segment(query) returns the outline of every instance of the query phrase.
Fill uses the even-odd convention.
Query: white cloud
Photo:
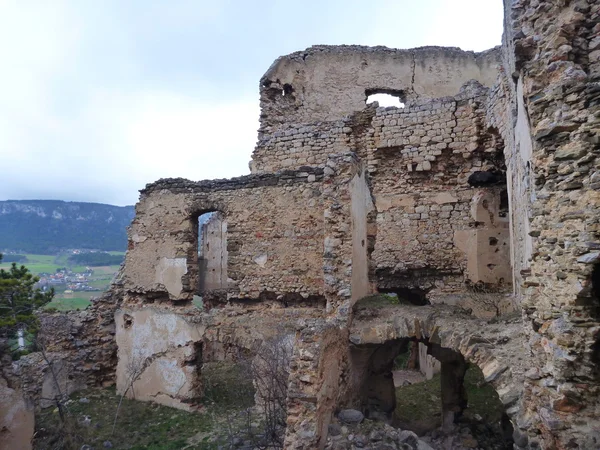
[[[410,48],[424,46],[438,46],[459,47],[465,50],[483,51],[500,44],[503,24],[503,0],[418,0],[379,0],[372,10],[372,14],[365,17],[364,24],[368,45],[382,45],[398,48]]]
[[[425,40],[436,45],[460,47],[464,50],[482,51],[500,45],[503,27],[503,0],[456,0],[436,2],[437,7],[432,10],[432,20],[425,25]]]
[[[28,176],[36,180],[37,188],[47,193],[49,197],[108,202],[118,204],[133,204],[137,199],[137,191],[147,183],[163,177],[182,177],[194,180],[231,177],[248,173],[248,163],[258,127],[258,103],[250,100],[218,105],[206,105],[176,93],[147,91],[130,94],[110,92],[96,94],[76,118],[64,120],[44,130],[46,143],[58,150],[48,153],[48,145],[41,151],[30,151],[7,156],[11,161],[11,165],[27,168]],[[35,144],[24,139],[15,144],[20,147],[30,148]],[[0,145],[5,145],[0,136]]]
[[[248,172],[247,165],[256,140],[259,113],[257,83],[269,64],[264,55],[278,56],[280,51],[297,51],[296,45],[340,42],[405,48],[424,45],[446,45],[479,50],[499,44],[502,22],[502,0],[458,0],[451,2],[439,0],[382,0],[368,4],[360,0],[336,0],[321,6],[316,0],[302,4],[301,20],[292,20],[296,6],[273,0],[260,0],[250,6],[245,0],[156,2],[108,0],[0,0],[0,104],[0,160],[2,167],[0,198],[49,198],[127,204],[137,201],[137,190],[158,178],[179,176],[195,180],[236,176]],[[318,6],[322,16],[315,17],[310,9]],[[251,84],[235,83],[248,78]]]

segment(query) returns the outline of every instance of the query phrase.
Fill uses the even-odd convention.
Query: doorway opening
[[[228,277],[227,266],[228,262],[227,239],[227,221],[223,213],[219,211],[210,211],[198,215],[198,241],[197,250],[198,272],[197,295],[202,302],[207,293],[222,291],[228,289]]]

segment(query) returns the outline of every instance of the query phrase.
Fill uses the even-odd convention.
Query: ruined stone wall
[[[198,312],[191,309],[174,312],[164,308],[143,307],[139,308],[123,307],[115,315],[115,323],[117,327],[116,340],[119,351],[116,381],[119,392],[124,393],[132,388],[136,398],[141,401],[151,401],[188,410],[192,401],[201,394],[198,390],[201,362],[198,358],[196,345],[201,341],[203,327],[198,327],[190,319]]]
[[[116,375],[117,391],[142,401],[152,401],[185,410],[197,410],[202,404],[203,383],[202,370],[203,363],[235,359],[238,355],[253,356],[265,340],[293,334],[308,321],[323,316],[323,308],[302,307],[298,308],[259,304],[249,305],[228,305],[207,311],[190,304],[186,305],[175,302],[140,303],[136,295],[130,295],[115,315],[116,339],[119,349]]]
[[[262,128],[283,124],[306,123],[337,120],[351,112],[363,110],[368,91],[401,91],[408,98],[415,96],[435,98],[456,94],[466,80],[474,79],[489,87],[495,82],[497,74],[496,69],[500,56],[498,49],[480,53],[466,52],[456,48],[428,47],[405,50],[380,47],[344,46],[317,46],[278,58],[261,79]]]
[[[490,84],[491,64],[500,62],[498,53],[486,53],[486,78],[476,77],[473,72],[457,70],[451,84],[436,72],[425,80],[422,74],[414,79],[415,83],[434,83],[425,88],[411,89],[404,108],[377,108],[364,105],[364,91],[360,103],[335,104],[335,108],[346,107],[345,116],[338,120],[294,125],[292,114],[303,108],[307,110],[305,118],[314,117],[310,102],[318,99],[307,93],[306,102],[289,109],[277,109],[278,102],[291,100],[293,92],[281,96],[285,98],[263,98],[263,122],[269,121],[267,116],[276,114],[281,123],[259,132],[259,142],[251,164],[254,172],[272,171],[290,167],[319,166],[328,171],[326,164],[331,154],[352,150],[367,165],[370,196],[375,197],[377,226],[369,231],[374,251],[369,266],[371,282],[375,281],[375,273],[379,273],[379,287],[389,289],[407,284],[406,279],[412,280],[407,287],[454,292],[464,289],[465,277],[474,282],[510,285],[512,280],[508,251],[510,239],[507,220],[490,223],[467,238],[459,233],[477,226],[472,203],[477,193],[466,181],[473,172],[492,169],[502,172],[497,185],[503,185],[504,165],[502,154],[504,143],[498,130],[486,124],[486,103],[489,90],[474,80],[461,87],[457,80],[467,81],[467,74]],[[363,49],[351,47],[319,54],[319,63],[311,62],[310,68],[319,74],[323,67],[335,67],[363,55]],[[382,77],[387,80],[387,87],[402,91],[401,63],[382,50],[378,58],[391,58],[386,64],[399,64],[396,78]],[[286,74],[290,64],[306,64],[295,61],[295,54],[283,58],[271,68],[265,77]],[[473,54],[448,49],[445,55],[438,47],[434,53],[446,62],[472,58]],[[325,92],[321,85],[318,108],[336,99],[335,92]],[[326,71],[319,83],[334,83],[335,76],[342,76],[336,70]],[[341,82],[343,76],[335,82],[344,86],[346,94],[353,89]],[[373,75],[371,87],[378,84],[378,75]],[[435,95],[451,93],[455,95],[431,99]],[[355,68],[346,67],[347,75],[356,72]],[[270,84],[263,92],[275,92]],[[489,270],[472,270],[482,265]],[[499,197],[502,188],[493,191]],[[433,57],[431,65],[440,62]],[[484,241],[498,243],[484,245]]]
[[[203,348],[214,349],[235,345],[251,349],[272,329],[286,322],[295,334],[288,403],[287,448],[317,448],[327,434],[327,425],[350,377],[348,340],[357,345],[379,345],[395,339],[411,338],[452,349],[480,367],[495,387],[517,429],[515,444],[521,448],[597,448],[600,368],[600,297],[599,180],[600,6],[584,0],[563,1],[505,0],[506,18],[502,71],[497,78],[498,50],[477,54],[451,49],[430,48],[407,50],[355,47],[316,47],[278,59],[261,80],[261,126],[250,177],[214,181],[160,180],[144,188],[131,229],[122,290],[90,313],[57,316],[44,326],[56,332],[48,352],[64,357],[67,369],[86,385],[109,382],[115,364],[115,307],[119,363],[117,379],[121,393],[127,388],[132,361],[142,358],[142,374],[136,382],[144,397],[179,407],[191,405],[201,390],[201,375],[197,371]],[[352,305],[377,284],[380,289],[415,288],[465,294],[465,280],[495,284],[513,282],[525,322],[525,338],[517,321],[494,327],[439,305],[390,309],[367,317],[353,317]],[[219,298],[233,303],[202,312],[189,303],[201,288],[198,260],[198,215],[211,211],[221,211],[227,224],[227,285]],[[32,377],[24,377],[23,390],[38,395],[46,380],[39,356],[22,359]],[[364,105],[368,93],[387,92],[404,99],[406,108],[377,108]],[[469,187],[469,175],[491,169],[499,178],[490,186]],[[282,308],[294,301],[325,299],[328,307]],[[522,340],[527,341],[529,353],[523,358]],[[264,303],[246,300],[277,300]]]
[[[265,293],[271,295],[296,294],[303,297],[323,296],[323,274],[322,262],[324,235],[323,226],[323,170],[313,169],[306,172],[293,172],[271,176],[242,178],[232,181],[195,183],[184,180],[164,180],[149,186],[143,191],[130,232],[130,247],[126,257],[125,286],[127,290],[166,296],[172,300],[190,300],[198,291],[198,215],[207,211],[220,211],[227,222],[227,270],[229,298],[258,298]]]
[[[326,170],[309,168],[300,171],[243,177],[238,179],[196,183],[186,180],[161,180],[146,187],[137,206],[136,217],[129,231],[130,242],[124,273],[125,299],[115,316],[119,361],[117,369],[117,385],[119,392],[126,392],[134,374],[139,373],[134,382],[136,397],[186,409],[194,408],[203,388],[200,369],[203,358],[233,344],[254,352],[261,341],[281,326],[314,317],[321,318],[328,313],[336,313],[329,328],[337,329],[335,317],[344,325],[347,321],[353,285],[359,291],[370,293],[367,238],[368,217],[372,204],[365,178],[365,169],[353,153],[331,155],[327,162]],[[195,294],[202,295],[205,306],[213,291],[198,292],[198,215],[208,211],[219,211],[227,225],[228,283],[226,304],[210,303],[211,308],[198,309],[189,302]],[[302,383],[317,390],[338,376],[336,368],[334,375],[323,374]],[[332,395],[319,396],[317,408],[330,413],[336,399],[336,389],[332,388]],[[295,353],[295,365],[307,355]],[[325,420],[322,413],[310,417]],[[261,324],[271,314],[271,322]],[[342,345],[343,340],[335,340],[337,346]],[[299,327],[295,325],[291,329],[294,334]]]
[[[464,83],[472,79],[490,87],[495,81],[500,57],[499,48],[480,53],[466,52],[456,48],[428,47],[406,50],[390,49],[383,47],[339,46],[318,46],[278,58],[261,80],[261,122],[258,141],[250,166],[253,173],[269,172],[306,165],[324,166],[328,154],[356,151],[355,136],[363,121],[358,113],[366,108],[365,102],[369,94],[379,92],[392,93],[406,102],[456,95]]]
[[[338,121],[332,121],[302,124],[259,136],[259,140],[250,165],[251,173],[261,173],[298,168],[302,166],[324,166],[329,154],[343,153],[349,151],[351,147],[352,135],[351,121],[347,119],[342,119]]]
[[[465,279],[493,284],[502,282],[510,286],[511,276],[509,253],[508,219],[499,218],[500,196],[504,188],[502,155],[503,140],[484,126],[488,89],[473,82],[465,86],[458,96],[417,102],[404,108],[378,108],[368,138],[368,166],[377,209],[377,238],[373,255],[380,288],[391,288],[395,285],[428,290],[435,288],[445,292],[463,290]],[[467,180],[475,171],[498,170],[498,181],[488,187],[472,188]],[[480,217],[477,207],[481,195],[487,197],[493,219]]]
[[[510,257],[512,269],[512,284],[515,294],[515,303],[520,301],[522,291],[523,273],[527,271],[532,253],[532,238],[529,234],[530,228],[531,206],[534,198],[532,187],[531,158],[531,132],[528,118],[524,113],[522,95],[518,105],[516,105],[516,86],[507,77],[504,68],[500,74],[497,84],[492,88],[488,96],[486,110],[486,126],[497,130],[504,142],[504,156],[506,167],[507,188],[509,201],[509,213]],[[518,117],[513,118],[513,110]]]
[[[107,292],[92,300],[92,305],[82,311],[45,313],[40,314],[40,331],[38,335],[39,346],[43,347],[45,356],[40,352],[31,353],[20,358],[15,367],[25,400],[38,408],[52,406],[55,396],[67,395],[82,389],[99,386],[112,386],[115,382],[115,373],[117,362],[117,345],[115,341],[115,323],[114,316],[123,299],[123,293],[121,286],[120,272]]]
[[[11,359],[9,355],[3,355],[0,359],[0,450],[10,450],[17,449],[28,450],[32,448],[32,440],[34,432],[34,405],[31,399],[24,397],[19,379],[15,374]],[[4,342],[0,342],[0,345],[4,345]]]
[[[529,230],[524,223],[512,227],[519,243],[529,243],[522,254],[513,253],[523,266],[529,252],[528,265],[520,269],[522,302],[533,367],[527,375],[524,397],[524,413],[518,425],[525,432],[521,444],[538,445],[544,448],[596,448],[600,443],[598,416],[598,401],[600,321],[596,270],[600,246],[598,222],[599,188],[597,169],[600,163],[598,154],[600,57],[600,6],[596,1],[564,1],[506,0],[505,5],[505,68],[507,91],[512,95],[510,103],[514,142],[507,159],[514,161],[513,180],[513,214],[527,209],[519,199],[529,199]]]

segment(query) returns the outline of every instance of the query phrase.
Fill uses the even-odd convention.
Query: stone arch
[[[422,307],[396,306],[395,311],[369,312],[367,319],[356,315],[350,330],[350,343],[355,346],[370,346],[374,347],[395,345],[399,342],[413,340],[427,344],[434,356],[445,358],[449,364],[455,366],[457,379],[464,375],[464,363],[474,364],[481,369],[485,379],[496,391],[508,417],[514,422],[519,409],[518,401],[522,388],[521,380],[513,373],[513,367],[520,372],[520,363],[508,359],[507,355],[518,355],[518,353],[505,351],[504,345],[510,345],[513,341],[517,343],[522,329],[517,321],[502,327],[486,327],[487,323],[471,317],[458,314],[451,309],[439,305],[434,308],[427,306]],[[347,391],[358,390],[355,378]]]

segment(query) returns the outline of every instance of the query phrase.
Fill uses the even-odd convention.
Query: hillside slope
[[[0,202],[0,251],[12,250],[26,253],[51,254],[64,249],[72,248],[125,251],[127,243],[126,228],[134,217],[134,206],[122,207],[96,203],[68,202],[53,200],[9,200]]]

